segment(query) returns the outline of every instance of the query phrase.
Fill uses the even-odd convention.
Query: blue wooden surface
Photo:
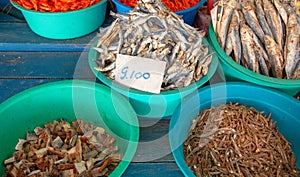
[[[0,12],[0,103],[8,99],[18,93],[35,86],[46,83],[69,79],[77,79],[88,80],[94,82],[99,82],[92,73],[87,62],[87,53],[90,43],[96,35],[97,31],[82,37],[76,39],[66,40],[54,40],[41,37],[32,32],[20,14],[9,15],[5,13]],[[183,175],[175,162],[170,149],[168,138],[168,131],[170,119],[155,119],[139,118],[139,122],[141,126],[140,131],[140,141],[134,158],[123,176],[143,176],[147,177],[154,176],[167,176],[174,177]]]

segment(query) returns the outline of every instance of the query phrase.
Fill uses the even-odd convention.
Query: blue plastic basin
[[[175,13],[179,15],[182,15],[184,22],[190,25],[192,25],[194,23],[195,17],[198,11],[199,7],[200,7],[207,1],[205,0],[201,0],[199,3],[194,6],[184,10],[176,11]],[[116,6],[117,13],[127,13],[131,10],[134,9],[130,7],[123,4],[117,0],[112,0],[112,1]]]
[[[232,82],[230,83],[224,83],[203,87],[198,93],[191,96],[182,102],[182,104],[177,107],[171,119],[170,123],[169,134],[170,146],[174,157],[177,164],[185,176],[195,176],[184,161],[183,146],[184,141],[186,140],[192,119],[196,118],[201,110],[220,105],[221,104],[232,102],[237,102],[242,105],[251,106],[261,112],[263,111],[266,115],[271,113],[271,119],[275,121],[279,131],[292,145],[292,149],[297,159],[298,159],[296,164],[298,169],[300,169],[300,130],[299,132],[300,124],[300,102],[291,96],[280,92],[274,89],[269,89],[249,83]]]

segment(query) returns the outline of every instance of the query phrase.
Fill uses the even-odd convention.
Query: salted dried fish
[[[298,53],[299,55],[299,46],[300,40],[299,36],[300,30],[300,24],[297,23],[296,14],[290,14],[288,20],[286,28],[286,44],[284,49],[285,67],[285,71],[288,79],[294,78],[293,77],[296,66],[300,59]]]
[[[231,9],[233,6],[226,7],[231,0],[224,0],[222,1],[217,1],[212,11],[214,18],[212,18],[216,36],[220,45],[227,55],[246,68],[258,73],[268,76],[285,79],[299,79],[299,65],[300,51],[299,47],[300,33],[300,17],[295,8],[295,3],[290,1],[278,0],[242,0],[236,1],[232,16],[230,20],[229,28],[226,34],[220,37],[219,31],[221,27],[221,18],[220,14],[226,9]],[[223,47],[223,42],[219,38],[226,38],[225,45]]]
[[[270,36],[266,35],[265,38],[266,49],[269,56],[271,67],[272,72],[275,77],[279,78],[283,78],[283,74],[284,62],[283,55],[282,55],[280,47]]]
[[[256,15],[260,25],[261,25],[262,29],[266,35],[268,35],[272,37],[273,38],[274,38],[271,30],[268,23],[267,22],[265,13],[262,6],[262,1],[260,0],[256,0],[255,3]]]
[[[233,11],[236,6],[237,1],[235,0],[230,0],[226,2],[223,8],[222,16],[220,20],[220,24],[217,34],[218,32],[218,36],[221,47],[224,48],[225,46],[226,39],[229,26],[230,22],[232,17]]]
[[[276,7],[277,11],[280,15],[282,20],[283,20],[284,24],[286,25],[288,21],[288,15],[282,3],[278,0],[273,0],[274,6]]]
[[[242,47],[240,35],[239,28],[239,23],[240,17],[238,11],[235,9],[233,12],[232,19],[229,28],[228,34],[228,38],[227,39],[231,41],[232,49],[232,50],[234,54],[234,58],[237,63],[240,63],[240,59],[242,58]],[[230,54],[230,52],[226,52],[229,56]],[[226,51],[226,49],[224,50]]]
[[[242,46],[244,57],[245,63],[248,69],[249,69],[255,72],[259,73],[259,65],[258,60],[255,56],[255,51],[253,42],[252,37],[249,31],[251,29],[245,24],[244,23],[241,27],[240,32],[241,30],[241,36]]]
[[[268,0],[263,0],[263,7],[267,18],[266,18],[271,30],[275,40],[281,49],[282,48],[284,47],[284,29],[280,16],[277,12],[273,4]]]
[[[167,90],[179,88],[190,85],[193,82],[197,81],[207,74],[208,68],[212,60],[206,60],[210,53],[207,46],[203,45],[203,39],[205,32],[185,24],[182,18],[169,10],[159,1],[140,0],[135,8],[127,14],[116,14],[112,13],[116,19],[113,24],[107,27],[109,29],[100,30],[99,37],[97,45],[90,49],[95,50],[99,53],[99,57],[94,59],[97,65],[94,69],[103,72],[109,79],[114,80],[115,72],[116,55],[120,54],[143,57],[166,62],[166,69],[161,90]],[[204,63],[200,73],[195,74],[196,67],[200,65],[197,63]],[[117,46],[117,50],[107,50],[112,46]]]
[[[264,41],[264,35],[265,35],[260,25],[258,20],[253,6],[254,5],[247,1],[246,0],[243,4],[242,12],[243,12],[245,19],[248,24],[259,38],[262,41]]]

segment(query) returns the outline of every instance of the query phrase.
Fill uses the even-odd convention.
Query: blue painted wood
[[[19,18],[14,17],[16,16],[9,15],[10,7],[11,6],[6,6],[4,10],[0,8],[0,22],[16,22],[21,23],[26,21],[24,19],[20,19],[22,16],[22,14],[17,13],[15,14],[19,16]]]
[[[23,91],[34,86],[50,82],[57,81],[57,80],[40,79],[34,80],[23,80],[13,79],[9,80],[5,79],[0,79],[0,103],[13,96],[18,93]]]
[[[178,167],[175,163],[131,163],[123,175],[125,177],[129,176],[132,177],[182,177],[184,176]]]
[[[89,46],[90,42],[96,37],[97,31],[95,31],[85,36],[73,39],[63,40],[58,40],[45,38],[38,35],[31,31],[27,23],[6,23],[0,22],[0,51],[70,51],[79,52],[84,51],[87,46]]]
[[[81,78],[79,79],[87,78],[91,80],[96,80],[95,76],[91,71],[88,64],[88,52],[0,52],[0,63],[1,67],[0,74],[0,78],[10,79],[11,78],[23,78],[27,79],[38,78],[50,78],[55,79],[62,78],[62,79]]]
[[[20,10],[19,10],[15,8],[8,2],[9,3],[5,2],[2,1],[6,1],[5,0],[1,0],[0,3],[0,22],[25,22],[24,17]],[[2,5],[1,3],[2,2]]]

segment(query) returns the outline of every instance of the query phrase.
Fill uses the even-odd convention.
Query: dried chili
[[[16,2],[21,6],[27,9],[32,10],[43,12],[61,12],[72,11],[82,9],[93,5],[101,1],[102,0],[12,0],[12,2]]]
[[[162,0],[162,1],[165,5],[168,8],[172,11],[174,12],[190,8],[191,7],[192,7],[198,3],[199,3],[199,0]],[[120,2],[127,6],[135,8],[134,7],[136,6],[137,2],[137,0],[119,0],[119,2]]]

